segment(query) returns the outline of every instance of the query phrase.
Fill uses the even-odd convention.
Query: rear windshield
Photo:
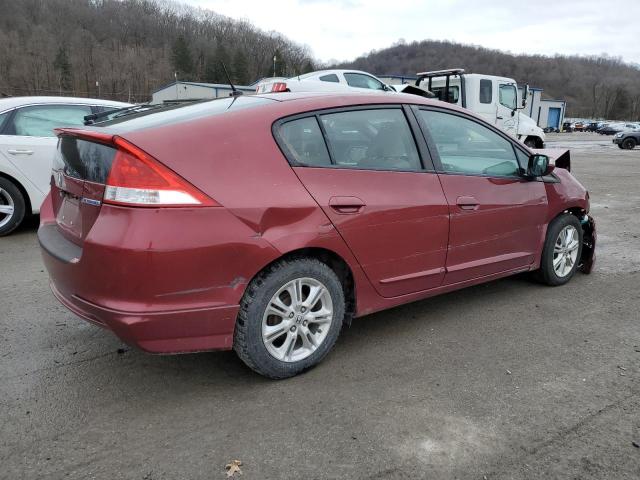
[[[145,129],[167,125],[223,113],[227,111],[251,108],[272,103],[277,100],[254,96],[241,96],[236,98],[227,97],[194,103],[178,105],[173,104],[158,109],[154,109],[116,118],[112,120],[100,123],[99,126],[113,126],[115,132]]]
[[[68,136],[62,136],[59,140],[58,148],[54,162],[54,168],[63,170],[65,174],[72,177],[102,184],[106,183],[116,151],[114,148],[104,145],[83,140]]]

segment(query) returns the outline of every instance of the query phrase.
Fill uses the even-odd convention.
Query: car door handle
[[[503,116],[497,116],[497,119],[503,119]]]
[[[35,152],[33,150],[13,149],[9,149],[8,152],[9,154],[14,155],[31,155]]]
[[[459,207],[464,210],[477,210],[479,207],[479,203],[474,197],[470,196],[462,196],[458,197],[456,202]]]
[[[356,214],[360,212],[364,207],[366,205],[364,201],[357,197],[347,196],[334,196],[329,199],[329,206],[335,211],[340,214]]]

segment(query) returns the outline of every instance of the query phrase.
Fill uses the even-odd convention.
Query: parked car
[[[569,133],[574,131],[573,124],[570,122],[564,122],[562,127],[562,131],[565,132]]]
[[[624,130],[626,126],[622,123],[607,123],[606,125],[601,128],[597,131],[599,134],[606,135],[613,135]]]
[[[261,81],[256,87],[256,93],[299,92],[347,92],[355,90],[412,94],[429,98],[434,97],[434,94],[413,84],[388,85],[373,75],[363,71],[334,69],[313,72],[285,79],[276,77]]]
[[[573,127],[574,131],[586,131],[587,125],[585,122],[580,121],[573,123]]]
[[[614,134],[613,143],[618,145],[619,148],[624,149],[633,149],[640,144],[640,129],[630,130]]]
[[[520,272],[532,272],[548,286],[567,283],[579,268],[588,273],[593,265],[596,234],[586,189],[571,175],[568,151],[553,159],[532,151],[513,138],[465,109],[412,95],[351,94],[272,94],[219,99],[168,110],[158,109],[83,128],[59,129],[60,140],[52,174],[52,189],[43,206],[38,236],[53,292],[64,306],[89,321],[111,330],[124,341],[152,353],[174,353],[233,348],[249,367],[270,378],[290,377],[320,362],[333,347],[343,326],[355,317]]]
[[[585,130],[589,132],[596,132],[600,126],[601,124],[598,122],[589,122],[586,127]]]
[[[60,126],[83,126],[84,116],[110,109],[130,105],[125,103],[95,99],[62,97],[13,97],[0,100],[0,236],[8,234],[18,227],[25,217],[39,212],[41,204],[49,190],[49,182],[52,164],[57,142],[53,129]]]

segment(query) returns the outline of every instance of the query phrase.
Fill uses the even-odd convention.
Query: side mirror
[[[550,163],[550,160],[548,156],[541,154],[532,154],[529,158],[526,176],[532,178],[534,178],[548,175],[555,169],[554,165]]]
[[[528,84],[526,84],[523,89],[522,104],[522,108],[526,107],[528,101],[528,97],[530,92],[530,89]]]

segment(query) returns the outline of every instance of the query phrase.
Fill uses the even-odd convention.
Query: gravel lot
[[[597,479],[640,478],[640,435],[640,149],[624,152],[611,144],[611,138],[583,133],[549,135],[549,146],[571,147],[574,173],[590,190],[599,239],[597,267],[591,276],[580,274],[564,287],[545,287],[518,276],[423,301],[359,319],[341,337],[333,353],[317,368],[297,378],[277,382],[265,380],[248,370],[231,352],[159,357],[129,349],[108,332],[85,323],[63,308],[51,295],[36,241],[37,219],[0,242],[0,479],[226,479],[224,465],[235,459],[242,460],[243,479],[407,479],[411,478],[510,479],[530,478]]]

